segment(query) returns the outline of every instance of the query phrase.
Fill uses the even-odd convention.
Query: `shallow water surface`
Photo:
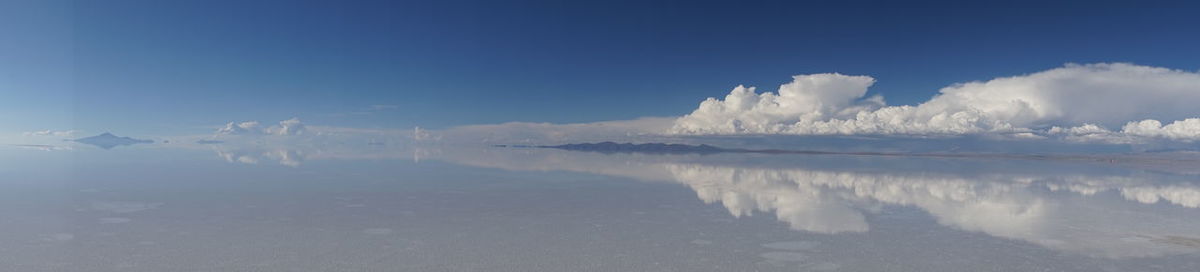
[[[611,154],[541,149],[481,148],[388,150],[372,153],[277,149],[226,149],[214,145],[211,150],[143,147],[60,151],[5,149],[0,160],[0,271],[917,271],[1200,271],[1200,175],[1124,168],[1105,164],[1035,160],[755,154],[667,155],[632,153]]]

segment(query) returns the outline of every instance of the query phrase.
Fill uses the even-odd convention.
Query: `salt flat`
[[[286,156],[228,160],[213,150],[126,149],[59,152],[21,149],[0,154],[0,230],[0,270],[9,271],[881,271],[1191,271],[1200,266],[1200,177],[1193,174],[1084,162],[997,159],[735,154],[612,154],[558,150],[472,149],[422,150],[420,159],[407,152],[391,158],[347,159]]]

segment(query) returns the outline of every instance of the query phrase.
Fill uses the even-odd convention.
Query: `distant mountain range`
[[[136,139],[134,138],[117,136],[107,132],[99,135],[83,138],[73,140],[71,141],[92,145],[106,149],[110,149],[119,146],[130,145],[144,143],[153,143],[153,140]]]
[[[833,155],[912,157],[962,158],[986,158],[1071,161],[1128,165],[1169,169],[1193,167],[1200,158],[1193,152],[1175,152],[1128,154],[1014,154],[1006,153],[932,153],[876,152],[843,152],[800,150],[768,149],[750,149],[724,148],[707,145],[699,145],[648,143],[640,144],[605,142],[544,146],[516,145],[497,145],[498,147],[533,148],[549,148],[576,151],[582,151],[608,153],[646,153],[669,154],[702,154],[735,153],[778,154]]]
[[[903,153],[881,152],[843,152],[800,150],[770,149],[756,149],[724,148],[703,144],[699,145],[652,143],[635,144],[631,143],[599,142],[601,143],[581,143],[575,144],[531,146],[527,145],[495,145],[500,147],[550,148],[577,151],[585,151],[611,153],[699,153],[703,154],[722,153],[750,153],[773,154],[800,154],[823,155],[863,155],[886,156],[924,156],[947,157],[977,157],[981,154],[927,153]],[[983,155],[990,156],[1011,157],[1016,155],[995,155]]]
[[[631,143],[599,142],[601,143],[591,143],[569,144],[549,146],[535,146],[541,148],[551,148],[568,150],[602,152],[627,153],[706,153],[731,152],[737,152],[738,150],[725,149],[708,145],[694,145],[676,144],[654,143],[635,144]]]

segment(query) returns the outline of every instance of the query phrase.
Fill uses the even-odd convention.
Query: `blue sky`
[[[918,104],[952,83],[1032,73],[1069,63],[1124,62],[1192,71],[1200,69],[1200,18],[1196,4],[1121,2],[1042,3],[1038,2],[977,3],[956,1],[912,3],[834,1],[798,2],[560,1],[42,1],[4,0],[0,5],[0,60],[0,131],[11,133],[47,129],[76,129],[91,133],[105,131],[144,134],[202,131],[229,121],[255,120],[272,121],[298,117],[311,124],[396,128],[419,126],[435,128],[514,121],[569,123],[688,114],[706,97],[722,96],[739,83],[772,90],[793,75],[830,72],[873,76],[877,81],[869,93],[883,93],[891,105]],[[396,108],[370,111],[371,105],[392,105]]]

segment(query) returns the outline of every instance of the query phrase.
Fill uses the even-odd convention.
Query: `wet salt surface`
[[[323,160],[290,155],[287,163],[269,164],[267,159],[227,161],[208,152],[148,149],[114,149],[65,153],[22,151],[1,154],[0,179],[0,271],[883,271],[1196,271],[1200,264],[1200,179],[1195,175],[1124,169],[1092,164],[991,160],[817,156],[607,154],[545,150],[438,150],[414,163],[409,152],[394,159]]]

